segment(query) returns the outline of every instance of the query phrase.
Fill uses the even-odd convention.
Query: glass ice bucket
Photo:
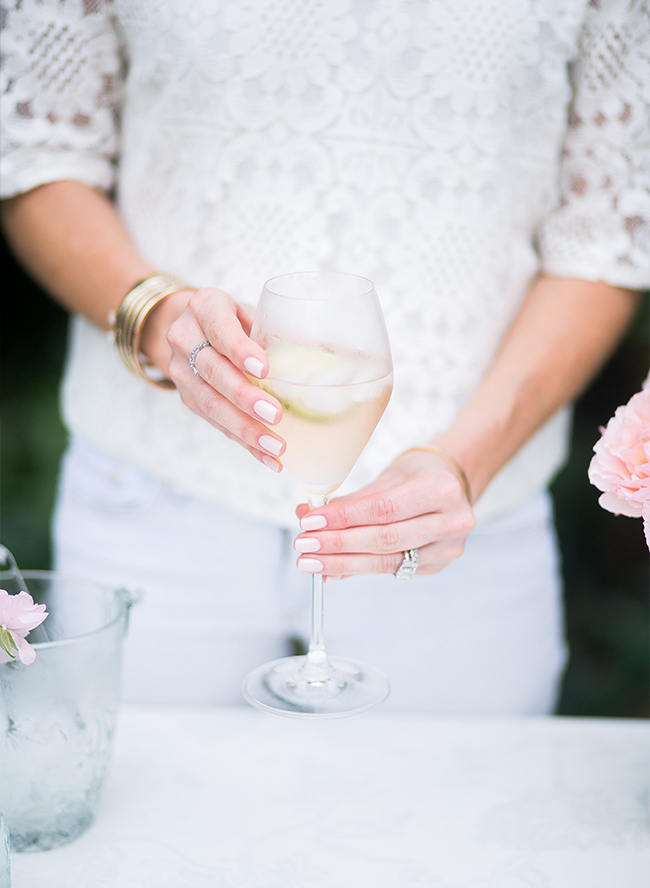
[[[119,696],[121,656],[130,607],[139,599],[136,593],[50,572],[24,572],[25,581],[35,602],[46,604],[49,617],[26,638],[36,650],[36,660],[28,667],[17,661],[0,665],[0,805],[10,834],[11,848],[15,851],[47,850],[71,841],[84,832],[91,824],[110,760]],[[12,593],[20,591],[10,573],[0,573],[0,587]]]

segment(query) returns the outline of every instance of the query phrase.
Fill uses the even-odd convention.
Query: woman
[[[367,660],[390,674],[393,707],[454,711],[543,712],[552,710],[565,657],[557,566],[546,487],[565,457],[568,405],[615,345],[648,278],[644,165],[647,8],[639,2],[571,0],[559,15],[539,3],[315,3],[204,3],[86,2],[17,5],[8,18],[3,196],[5,230],[20,259],[51,294],[76,313],[63,392],[64,415],[71,434],[54,527],[58,568],[145,587],[149,596],[132,621],[126,680],[130,699],[234,702],[247,669],[282,652],[287,636],[302,632],[304,595],[290,557],[289,531],[300,494],[280,472],[284,443],[274,431],[282,406],[243,375],[265,376],[266,356],[249,338],[250,309],[265,279],[287,271],[330,268],[363,274],[375,282],[384,308],[395,361],[395,390],[386,414],[338,500],[312,513],[299,506],[302,531],[294,541],[303,578],[313,570],[346,581],[328,587],[327,648]],[[408,587],[392,579],[417,548],[420,566]],[[157,370],[177,391],[151,386],[142,378]],[[139,342],[127,321],[141,308]],[[125,363],[105,334],[113,324]]]

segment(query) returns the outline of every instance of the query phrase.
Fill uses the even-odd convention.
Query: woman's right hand
[[[175,384],[184,403],[198,415],[249,451],[255,458],[278,473],[282,468],[280,457],[286,446],[284,440],[267,427],[277,424],[282,416],[282,407],[278,400],[251,382],[246,375],[262,379],[268,372],[268,361],[262,348],[249,337],[252,320],[244,308],[236,303],[227,293],[216,289],[203,289],[196,291],[183,290],[167,298],[148,318],[142,334],[142,350]],[[206,340],[212,345],[196,352],[195,363],[198,376],[192,371],[188,360],[194,347]]]

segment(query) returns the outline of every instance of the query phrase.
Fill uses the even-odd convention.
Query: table
[[[650,882],[650,835],[648,815],[648,769],[650,729],[647,722],[539,717],[487,718],[372,713],[355,719],[308,722],[276,718],[245,708],[141,707],[125,707],[121,713],[112,768],[94,826],[76,842],[50,852],[12,855],[13,888],[333,888],[646,888]]]

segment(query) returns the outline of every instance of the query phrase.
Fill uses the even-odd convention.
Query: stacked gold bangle
[[[471,490],[467,476],[463,469],[455,458],[445,450],[431,445],[418,445],[407,449],[399,455],[402,455],[412,451],[423,451],[433,453],[444,458],[453,464],[457,470],[461,478],[466,496],[470,505],[473,505],[472,501]]]
[[[129,370],[153,385],[166,389],[174,389],[174,383],[169,379],[155,375],[154,366],[140,352],[140,341],[143,327],[151,312],[165,299],[174,293],[189,288],[188,285],[169,275],[158,274],[141,281],[130,290],[122,302],[114,318],[108,317],[113,329],[114,341],[120,356]]]

